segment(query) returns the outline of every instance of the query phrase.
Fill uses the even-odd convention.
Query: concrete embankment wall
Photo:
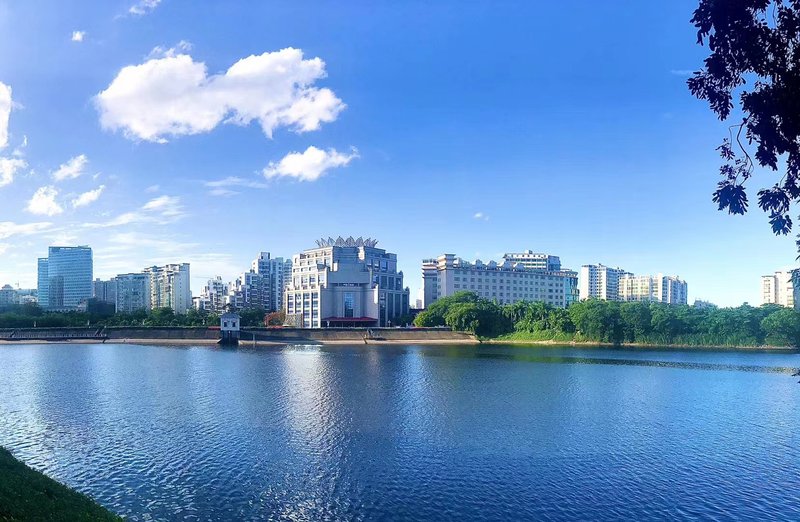
[[[220,336],[219,330],[214,330],[204,327],[107,327],[105,332],[109,340],[139,339],[188,340],[217,340]]]
[[[477,341],[473,335],[440,328],[368,328],[310,329],[286,328],[244,328],[241,333],[241,340],[246,341],[252,340],[254,335],[257,341],[300,343],[350,342],[363,343],[365,339],[374,342],[449,342],[460,343]],[[33,340],[107,339],[109,341],[140,340],[189,341],[217,341],[220,336],[219,330],[199,327],[78,327],[76,328],[36,328],[0,329],[0,341]]]
[[[456,332],[445,329],[431,328],[416,328],[412,329],[396,328],[346,328],[324,329],[272,328],[244,328],[241,337],[243,341],[251,340],[254,334],[256,340],[288,342],[344,342],[349,341],[363,343],[365,338],[372,341],[423,342],[474,342],[476,337],[464,332]]]

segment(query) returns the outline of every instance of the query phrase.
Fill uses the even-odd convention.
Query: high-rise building
[[[619,294],[619,300],[624,301],[658,302],[668,304],[687,304],[687,283],[677,277],[660,274],[654,276],[648,275],[637,275],[627,274],[620,277],[618,282]]]
[[[579,290],[579,298],[582,300],[588,299],[615,300],[619,300],[619,278],[625,275],[630,275],[630,273],[618,267],[613,268],[600,264],[595,265],[582,265],[578,284]]]
[[[95,279],[92,284],[92,296],[99,301],[112,304],[116,302],[116,282],[113,277],[109,280]]]
[[[206,284],[201,290],[199,298],[197,301],[197,308],[203,310],[219,314],[224,313],[228,298],[229,290],[229,285],[223,282],[219,275],[214,278],[208,280]]]
[[[270,252],[260,252],[259,256],[251,263],[251,272],[257,273],[263,277],[264,292],[260,306],[269,311],[275,311],[283,309],[284,303],[284,292],[288,284],[291,277],[291,267],[292,261],[281,257],[271,258]]]
[[[38,258],[37,273],[37,302],[41,308],[48,308],[48,295],[49,291],[48,287],[49,283],[48,276],[49,278],[48,265],[48,258]]]
[[[761,304],[778,304],[785,307],[795,307],[795,289],[793,283],[793,270],[784,270],[782,271],[777,271],[773,274],[767,275],[761,277],[761,286],[762,294]]]
[[[176,314],[185,314],[192,305],[192,297],[190,287],[190,266],[188,262],[178,264],[170,264],[163,266],[156,266],[145,268],[143,272],[149,275],[150,281],[150,308],[171,308]]]
[[[292,260],[292,275],[285,292],[287,321],[301,327],[372,326],[390,326],[409,311],[409,290],[403,284],[403,272],[397,270],[397,255],[376,247],[377,240],[350,237],[346,239],[340,237],[317,240],[317,247],[295,255]]]
[[[496,301],[501,304],[509,304],[521,301],[529,301],[544,302],[557,307],[566,307],[576,299],[577,272],[566,270],[551,271],[539,268],[527,268],[520,262],[515,263],[506,257],[502,265],[492,261],[487,263],[477,260],[472,264],[452,254],[444,254],[436,258],[423,260],[423,281],[425,308],[439,298],[450,296],[460,291],[471,291],[484,298]]]
[[[115,285],[115,303],[117,312],[125,313],[129,313],[141,310],[149,310],[151,306],[150,300],[151,296],[150,281],[149,275],[145,273],[130,273],[117,275],[114,279]]]
[[[73,310],[86,303],[92,296],[93,257],[91,248],[87,246],[63,247],[56,246],[48,248],[48,257],[38,259],[38,282],[39,302],[42,307],[54,310]]]

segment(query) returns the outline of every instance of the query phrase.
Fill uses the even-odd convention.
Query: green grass
[[[567,333],[551,330],[542,330],[544,331],[528,332],[514,332],[489,339],[496,341],[515,341],[522,342],[526,341],[533,342],[538,342],[547,341],[568,343],[574,341],[576,336],[572,333]]]
[[[123,520],[87,497],[30,468],[13,457],[7,450],[0,448],[0,521],[100,521],[113,520]]]

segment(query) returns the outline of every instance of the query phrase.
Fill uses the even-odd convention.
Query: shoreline
[[[372,339],[367,341],[355,339],[330,339],[322,340],[293,338],[277,340],[240,340],[238,347],[246,348],[251,347],[297,345],[376,345],[454,345],[475,346],[479,345],[514,346],[525,346],[595,348],[664,349],[685,351],[700,350],[800,353],[800,348],[773,346],[740,346],[626,343],[619,344],[604,342],[582,341],[528,340],[500,340],[496,339],[480,340],[452,339]],[[218,346],[218,339],[123,338],[102,340],[98,339],[28,340],[0,340],[0,345],[57,344],[116,344],[139,345],[196,346]]]
[[[486,344],[476,340],[450,340],[444,339],[404,340],[400,339],[384,340],[336,340],[289,339],[283,340],[240,340],[238,347],[259,346],[306,345],[406,345],[410,344],[433,345],[473,345]],[[153,339],[127,338],[125,339],[109,339],[105,340],[93,339],[35,340],[18,340],[12,341],[0,340],[0,345],[56,344],[117,344],[140,345],[180,345],[189,346],[193,345],[212,346],[219,346],[218,339]]]

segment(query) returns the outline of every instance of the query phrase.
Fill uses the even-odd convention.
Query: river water
[[[779,353],[472,346],[296,346],[231,350],[203,347],[108,345],[0,345],[0,443],[28,464],[73,487],[132,520],[640,520],[683,519],[800,520],[800,385],[792,375],[800,365],[798,353]]]

